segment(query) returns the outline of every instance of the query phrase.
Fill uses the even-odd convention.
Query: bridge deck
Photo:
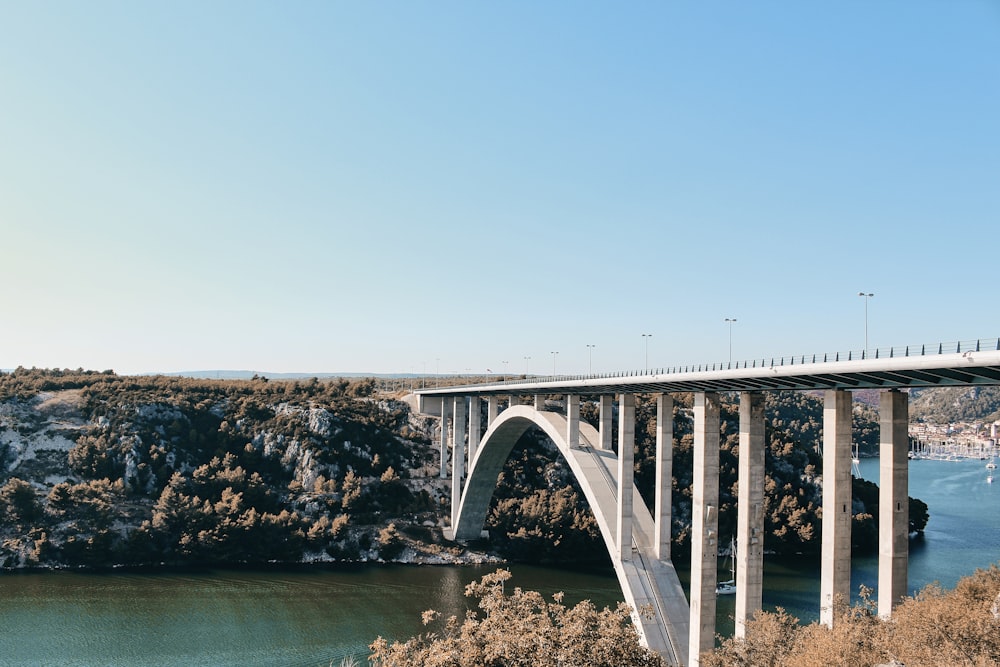
[[[419,389],[415,393],[426,396],[463,395],[512,395],[569,393],[580,395],[598,395],[625,392],[635,393],[852,389],[993,385],[1000,385],[1000,350],[970,350],[962,352],[825,361],[806,356],[781,359],[778,365],[763,365],[771,360],[738,363],[732,368],[713,369],[700,367],[592,376],[551,376],[479,384]]]

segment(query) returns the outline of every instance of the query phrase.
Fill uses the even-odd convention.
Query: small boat
[[[718,583],[716,589],[716,595],[733,595],[736,593],[735,574],[735,566],[736,546],[735,539],[731,539],[730,557],[729,555],[731,577],[729,580]]]

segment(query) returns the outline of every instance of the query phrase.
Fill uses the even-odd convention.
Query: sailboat
[[[735,538],[732,538],[729,557],[731,577],[729,580],[717,583],[716,592],[717,595],[732,595],[736,593],[735,574],[735,565],[736,547]]]
[[[987,466],[985,466],[987,470],[993,470],[997,468],[997,466],[995,462],[994,463],[994,458],[991,454],[990,462],[985,465]]]
[[[852,463],[852,473],[855,477],[859,479],[862,477],[859,466],[860,462],[859,451],[859,447],[856,443],[853,448]]]

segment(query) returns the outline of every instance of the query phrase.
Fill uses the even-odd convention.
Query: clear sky
[[[274,372],[552,372],[599,372],[638,367],[653,366],[719,361],[737,359],[863,348],[866,303],[871,347],[1000,337],[1000,1],[935,0],[564,2],[30,2],[0,0],[0,367],[80,367],[126,373],[224,368]]]

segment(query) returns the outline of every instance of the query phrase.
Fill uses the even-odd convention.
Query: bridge
[[[879,389],[880,471],[878,613],[886,618],[908,591],[908,395],[903,389],[917,387],[1000,385],[1000,338],[821,355],[806,355],[598,375],[531,377],[481,384],[418,389],[419,411],[440,416],[440,475],[447,478],[451,447],[452,513],[448,538],[462,541],[479,537],[500,470],[521,434],[536,426],[554,442],[581,486],[597,522],[642,642],[675,664],[697,667],[701,653],[714,647],[717,585],[720,425],[720,392],[739,392],[739,433],[735,635],[745,636],[747,622],[762,605],[764,532],[764,462],[765,440],[763,391],[823,390],[823,468],[820,622],[833,627],[836,602],[850,600],[852,412],[851,390]],[[694,444],[690,599],[686,598],[671,561],[672,393],[693,393]],[[635,394],[656,395],[656,473],[652,514],[633,485]],[[580,420],[580,401],[584,397],[599,404],[598,428]],[[612,411],[618,409],[618,453],[613,450]],[[546,397],[563,397],[555,411]],[[482,402],[486,400],[486,423],[482,424]]]

